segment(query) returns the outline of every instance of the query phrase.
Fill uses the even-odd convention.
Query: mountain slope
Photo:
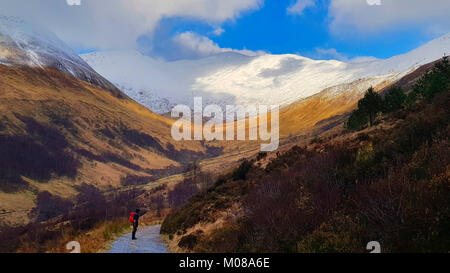
[[[121,87],[128,95],[153,111],[160,113],[169,112],[173,104],[184,104],[192,106],[193,102],[193,96],[202,96],[204,103],[213,103],[223,106],[227,104],[278,104],[282,106],[286,106],[295,101],[309,97],[331,87],[350,83],[363,79],[369,80],[382,77],[391,80],[399,79],[405,74],[426,63],[439,59],[445,54],[450,54],[450,33],[406,54],[393,57],[389,59],[355,63],[346,63],[333,60],[327,61],[313,60],[297,55],[275,55],[247,56],[235,53],[223,53],[197,60],[186,60],[171,62],[165,62],[142,56],[138,51],[121,51],[99,52],[83,55],[82,58],[101,74],[114,83]]]
[[[240,166],[221,176],[212,187],[190,198],[184,205],[170,213],[163,222],[161,232],[170,239],[169,250],[180,252],[243,253],[276,253],[297,252],[304,253],[319,252],[366,253],[367,242],[375,239],[382,244],[383,252],[448,252],[450,220],[450,207],[448,201],[450,195],[449,150],[450,109],[449,68],[443,61],[434,76],[422,78],[423,87],[417,87],[416,93],[433,85],[433,95],[392,113],[380,115],[375,126],[358,131],[338,130],[332,135],[309,142],[299,141],[287,150],[258,155],[242,162]],[[434,65],[426,65],[396,82],[405,91],[411,91],[411,83],[416,81],[424,73],[431,70]]]
[[[217,155],[222,151],[194,141],[174,141],[171,136],[171,127],[173,120],[159,116],[124,95],[116,88],[106,89],[113,86],[73,53],[55,36],[28,29],[28,25],[13,21],[14,28],[2,28],[0,35],[0,91],[0,231],[7,226],[19,226],[38,221],[43,221],[67,213],[75,199],[87,184],[103,192],[131,186],[145,184],[168,174],[182,172],[185,164],[198,159]],[[3,17],[0,21],[2,27],[9,24]]]
[[[195,91],[195,88],[189,88],[196,84],[196,79],[209,71],[215,71],[224,66],[238,67],[249,62],[253,58],[236,53],[225,53],[195,61],[185,60],[168,63],[145,56],[136,51],[110,51],[106,52],[96,52],[80,56],[101,74],[109,79],[129,96],[148,108],[153,111],[160,114],[170,112],[173,106],[177,104],[181,104],[192,105],[194,95],[201,95],[206,103],[215,103],[222,100],[219,104],[223,104],[229,101],[230,96],[226,94],[222,94],[212,97],[205,93]]]
[[[311,129],[322,122],[330,118],[345,115],[354,109],[359,99],[362,98],[369,87],[373,87],[376,91],[380,91],[387,86],[389,86],[397,81],[397,74],[390,76],[382,76],[357,80],[353,82],[338,85],[327,88],[320,92],[307,98],[301,99],[285,107],[280,110],[280,135],[284,137],[301,134],[307,134],[311,133]]]
[[[198,142],[177,142],[172,139],[170,133],[170,126],[173,121],[156,115],[130,99],[120,99],[100,88],[54,70],[43,70],[24,67],[8,67],[0,64],[0,102],[0,151],[0,214],[17,211],[17,203],[11,200],[28,199],[34,200],[42,191],[48,191],[53,195],[71,198],[77,194],[77,187],[86,183],[104,190],[126,186],[144,184],[170,173],[182,172],[184,164],[194,160],[218,154],[220,150],[207,148]],[[16,221],[15,217],[0,217],[0,227],[1,220]],[[36,204],[32,201],[27,209],[29,214]],[[22,220],[33,219],[34,215],[28,214]]]
[[[24,65],[32,67],[47,68],[53,68],[65,73],[99,86],[111,92],[115,95],[124,98],[124,94],[108,81],[96,72],[85,62],[69,47],[51,32],[33,23],[28,22],[22,19],[14,17],[0,15],[0,64],[9,65]]]

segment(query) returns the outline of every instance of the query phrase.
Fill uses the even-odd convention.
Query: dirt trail
[[[160,236],[160,231],[161,225],[154,225],[152,226],[144,227],[138,230],[136,234],[137,240],[131,240],[131,232],[119,238],[111,244],[111,249],[106,253],[168,253],[167,249]]]

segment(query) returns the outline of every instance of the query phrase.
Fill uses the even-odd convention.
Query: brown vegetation
[[[277,153],[265,166],[254,160],[245,161],[233,171],[217,180],[214,186],[205,192],[194,196],[182,207],[176,210],[167,217],[162,226],[162,232],[177,240],[184,251],[205,252],[366,252],[366,244],[370,241],[380,241],[383,252],[448,252],[450,244],[450,147],[449,142],[450,122],[450,89],[431,98],[421,101],[407,108],[379,117],[374,126],[359,132],[343,131],[342,135],[314,140],[309,146],[295,147],[284,153]],[[213,229],[202,229],[201,225],[218,222],[227,210],[237,205],[245,212],[240,217],[229,219]]]

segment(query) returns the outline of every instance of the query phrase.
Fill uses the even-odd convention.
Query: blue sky
[[[26,0],[1,0],[0,9],[3,14],[19,16],[43,25],[53,31],[79,53],[106,50],[124,50],[137,49],[149,56],[168,60],[193,59],[232,50],[247,54],[251,54],[260,51],[276,54],[294,53],[317,59],[335,59],[347,61],[357,57],[367,57],[386,58],[407,52],[433,39],[450,32],[450,0],[245,0],[82,0],[80,6],[70,6],[63,0],[30,1]]]
[[[161,56],[169,60],[173,60],[192,57],[187,54],[180,56],[173,53],[177,47],[171,43],[171,38],[181,33],[191,32],[209,39],[220,48],[243,49],[254,51],[263,51],[274,54],[298,54],[316,59],[339,59],[345,61],[356,57],[369,56],[380,58],[386,58],[408,52],[445,33],[445,29],[434,33],[421,26],[421,20],[416,23],[412,20],[407,24],[394,24],[390,27],[377,31],[369,28],[366,32],[360,30],[337,32],[330,27],[334,20],[330,15],[330,0],[299,0],[305,2],[309,1],[314,4],[305,8],[299,13],[293,13],[287,12],[298,0],[266,0],[258,9],[244,12],[237,18],[226,20],[216,25],[200,20],[179,16],[161,19],[152,35],[144,35],[138,40],[142,48],[151,43],[154,49],[149,55]],[[363,13],[379,8],[378,6],[365,5],[361,11]],[[217,29],[221,29],[220,33],[213,33]]]
[[[287,8],[291,5],[292,1],[272,1],[266,1],[263,8],[239,19],[234,22],[226,22],[223,27],[225,31],[221,36],[211,38],[215,41],[222,47],[241,48],[246,48],[252,50],[263,50],[276,54],[305,52],[329,42],[329,37],[327,29],[327,9],[321,4],[312,9],[307,9],[300,15],[291,15],[287,13]]]

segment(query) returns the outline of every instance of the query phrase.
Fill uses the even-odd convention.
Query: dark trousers
[[[133,239],[137,238],[135,236],[137,229],[138,225],[137,224],[133,224],[132,239]]]

